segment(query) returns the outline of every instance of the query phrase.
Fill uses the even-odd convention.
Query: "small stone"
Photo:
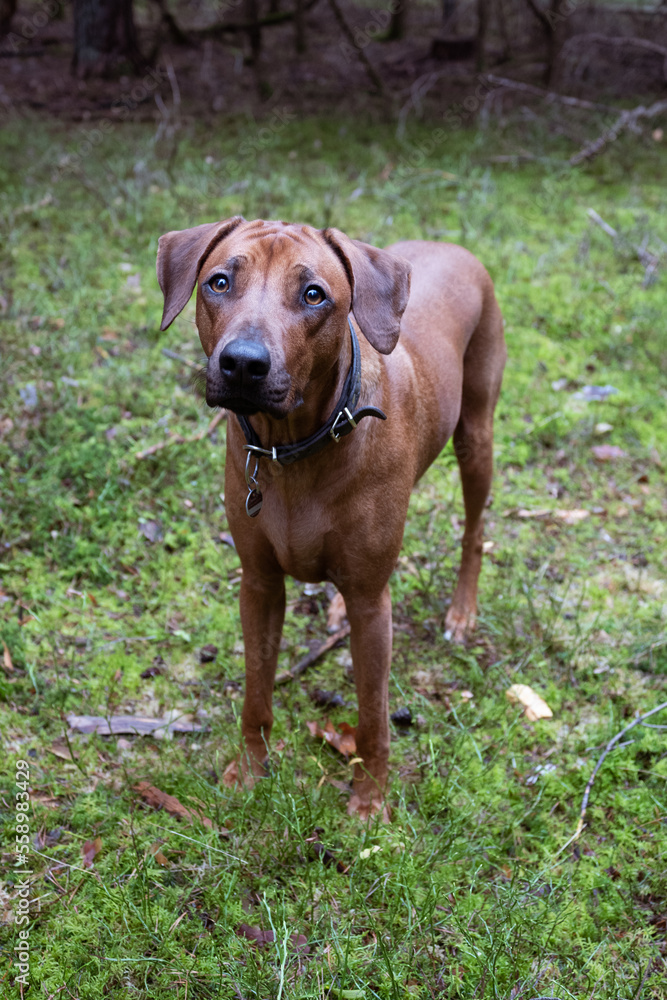
[[[316,689],[311,693],[311,698],[315,704],[321,707],[343,707],[345,703],[343,697],[337,693],[320,689]]]
[[[410,710],[406,705],[396,710],[391,716],[391,721],[398,726],[404,726],[406,727],[412,725],[412,715]]]

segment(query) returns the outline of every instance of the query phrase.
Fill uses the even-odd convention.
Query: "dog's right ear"
[[[199,271],[205,259],[217,244],[245,220],[240,215],[221,222],[206,224],[185,230],[168,232],[160,237],[158,242],[157,271],[158,281],[164,297],[164,309],[160,329],[165,330],[182,310],[189,300],[196,283]]]

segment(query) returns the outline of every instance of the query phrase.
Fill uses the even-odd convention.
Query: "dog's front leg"
[[[225,777],[226,783],[233,784],[240,781],[251,788],[257,777],[264,774],[264,766],[273,720],[272,700],[275,675],[285,612],[285,596],[284,577],[279,574],[270,575],[258,574],[244,569],[240,593],[240,608],[245,650],[245,676],[246,686],[242,714],[242,733],[244,745],[240,759],[228,767]]]
[[[347,614],[351,627],[351,648],[358,701],[357,754],[364,763],[355,765],[353,793],[347,809],[350,814],[358,814],[363,820],[381,811],[384,820],[389,821],[389,813],[384,801],[388,769],[389,742],[388,689],[392,644],[391,600],[388,585],[377,596],[371,597],[359,591],[345,595]]]

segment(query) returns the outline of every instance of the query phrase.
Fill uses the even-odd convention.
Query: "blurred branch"
[[[169,33],[171,39],[174,44],[184,46],[189,44],[190,40],[186,33],[182,30],[168,9],[166,4],[166,0],[152,0],[160,10],[162,20]]]
[[[353,32],[343,14],[337,0],[329,0],[329,4],[333,12],[337,22],[343,33],[352,47],[357,51],[359,59],[363,64],[369,77],[372,81],[380,94],[385,94],[384,83],[363,50],[357,43]]]
[[[595,33],[583,33],[574,36],[566,41],[561,50],[561,55],[565,56],[565,53],[583,43],[588,46],[592,44],[600,46],[606,45],[617,48],[629,47],[633,46],[663,57],[663,76],[667,82],[667,47],[644,38],[616,36],[607,36]]]
[[[536,0],[526,0],[527,5],[536,17],[541,23],[544,28],[549,35],[553,32],[553,27],[551,22],[545,11],[540,7]]]
[[[206,428],[194,435],[186,437],[179,435],[174,435],[166,440],[155,444],[142,451],[136,453],[134,457],[138,460],[142,460],[153,455],[162,450],[173,445],[194,443],[202,440],[215,430],[221,421],[225,419],[227,414],[226,410],[219,410],[215,415]]]
[[[604,761],[608,755],[615,747],[625,734],[638,725],[642,724],[645,720],[661,711],[667,709],[667,702],[663,702],[651,710],[645,713],[640,716],[614,736],[607,744],[603,752],[598,760],[592,773],[587,783],[584,794],[577,828],[573,839],[577,840],[585,826],[584,822],[590,795],[594,781]]]
[[[646,287],[652,283],[656,271],[660,263],[660,257],[656,255],[641,245],[629,244],[631,249],[645,269],[645,275],[642,287]],[[588,209],[587,213],[590,219],[604,231],[609,236],[614,240],[618,242],[622,240],[625,242],[624,238],[593,209]]]
[[[180,355],[168,348],[162,348],[162,354],[167,357],[191,368],[198,372],[201,370],[201,365]]]
[[[620,133],[626,130],[637,131],[637,121],[643,118],[650,119],[667,112],[667,100],[656,102],[648,108],[641,105],[633,109],[623,111],[612,125],[594,140],[590,142],[571,157],[569,162],[571,166],[576,166],[587,160],[592,159],[601,153],[607,145],[616,140]]]
[[[581,108],[585,110],[592,110],[609,112],[615,109],[610,106],[576,98],[553,91],[537,87],[533,85],[487,73],[486,79],[497,86],[515,90],[542,98],[547,103],[559,103],[568,106]]]

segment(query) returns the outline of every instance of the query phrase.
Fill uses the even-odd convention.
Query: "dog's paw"
[[[450,607],[445,620],[445,630],[443,636],[446,642],[463,643],[467,637],[471,634],[475,627],[476,616],[474,612],[460,612]]]
[[[364,822],[378,815],[382,823],[391,823],[391,812],[385,801],[380,799],[369,799],[363,798],[357,794],[353,794],[348,804],[347,811],[349,816],[355,816]]]

